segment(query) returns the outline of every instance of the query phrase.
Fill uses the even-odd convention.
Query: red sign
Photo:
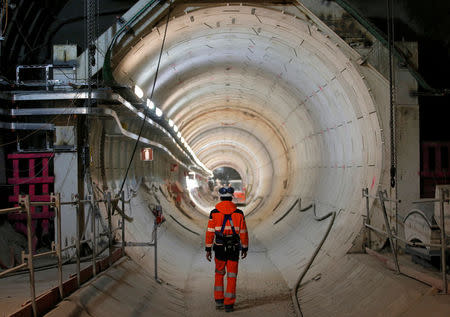
[[[153,152],[152,148],[143,148],[141,151],[141,160],[144,161],[153,161]]]

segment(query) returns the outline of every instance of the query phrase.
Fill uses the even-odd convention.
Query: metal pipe
[[[91,221],[93,238],[92,239],[92,264],[93,276],[96,276],[96,236],[95,217],[95,210],[93,199],[93,195],[90,196],[91,212]]]
[[[397,203],[401,203],[401,200],[389,199],[391,198],[384,197],[384,201],[394,202]],[[363,197],[364,197],[376,199],[380,199],[379,198],[378,196],[369,195],[368,192],[366,195],[364,192]]]
[[[57,237],[58,241],[56,246],[57,250],[56,251],[58,263],[58,277],[59,285],[58,285],[60,297],[61,301],[64,297],[63,288],[63,284],[62,261],[62,227],[61,210],[60,197],[60,193],[57,193],[57,194],[53,196],[54,200],[54,208],[56,212],[57,222]]]
[[[80,270],[81,270],[80,263],[80,258],[81,254],[80,245],[80,219],[79,204],[76,204],[75,208],[76,210],[76,244],[75,242],[76,250],[76,269],[77,281],[77,285],[79,288],[81,283],[81,279]]]
[[[0,214],[5,214],[13,212],[17,212],[22,210],[23,209],[19,206],[20,207],[14,207],[2,209],[0,209]]]
[[[19,201],[24,208],[27,214],[27,232],[28,252],[29,256],[27,258],[29,272],[30,288],[31,300],[33,315],[35,317],[38,315],[36,303],[35,286],[35,279],[33,263],[33,258],[32,227],[32,217],[30,208],[30,204],[29,195],[19,196]]]
[[[27,267],[28,265],[27,263],[23,263],[19,265],[8,269],[4,271],[0,272],[0,278],[10,273],[14,272],[23,268]]]
[[[447,294],[448,290],[447,283],[446,260],[446,246],[445,248],[446,242],[445,221],[444,204],[445,196],[448,192],[444,188],[440,188],[440,210],[441,238],[441,265],[443,284],[443,294]]]
[[[434,244],[418,242],[411,242],[403,239],[393,234],[393,238],[402,242],[408,245],[415,247],[419,246],[426,247],[436,247],[440,248],[443,246],[440,244]],[[366,223],[365,222],[365,226],[370,229],[380,234],[384,235],[388,237],[388,233],[380,229]],[[450,248],[450,245],[447,245],[446,248]]]
[[[143,247],[148,246],[150,247],[155,246],[155,243],[149,242],[125,242],[125,246],[128,247]]]
[[[432,203],[444,201],[445,202],[449,202],[449,199],[436,199],[433,198],[429,199],[421,199],[416,201],[412,201],[413,204],[426,203]]]
[[[112,262],[113,245],[112,244],[112,211],[111,192],[107,192],[106,194],[107,206],[108,230],[108,234],[107,232],[108,238],[109,253],[108,260],[109,266],[111,266]]]
[[[125,216],[124,218],[125,212],[125,205],[124,192],[122,189],[121,195],[122,205],[122,209],[123,213],[121,218],[122,218],[121,228],[122,242],[122,247],[121,245],[122,251],[122,257],[125,253]]]
[[[54,206],[55,204],[55,202],[50,201],[48,202],[30,202],[30,206]]]
[[[158,225],[157,227],[156,217],[154,223],[155,228],[154,231],[155,231],[154,244],[154,266],[155,276],[155,280],[158,281],[158,277],[157,262],[157,231]]]
[[[384,193],[380,190],[379,193],[379,197],[381,204],[384,218],[385,224],[389,239],[393,256],[395,265],[396,267],[397,273],[400,273],[399,263],[398,262],[396,250],[394,243],[394,241],[389,222],[386,209]]]
[[[53,255],[57,253],[57,251],[49,251],[45,252],[33,255],[33,259],[34,259],[45,256],[49,255]]]
[[[363,192],[363,197],[365,197],[366,203],[366,218],[365,223],[369,224],[370,226],[370,218],[369,199],[369,192],[368,188],[364,188],[362,194]],[[371,233],[369,229],[367,232],[367,245],[370,249],[371,245]]]

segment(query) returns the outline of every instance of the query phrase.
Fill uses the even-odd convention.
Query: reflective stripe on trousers
[[[235,303],[236,295],[236,284],[238,269],[238,261],[225,261],[219,260],[215,257],[215,262],[216,266],[214,294],[215,300],[220,300],[224,299],[224,305],[232,305]],[[227,280],[226,291],[224,294],[224,282],[225,266],[227,273]]]

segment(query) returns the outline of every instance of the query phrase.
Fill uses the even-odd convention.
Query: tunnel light
[[[152,110],[153,109],[155,108],[155,104],[149,99],[147,99],[147,103],[146,104],[148,108]]]
[[[181,138],[181,134],[180,130],[177,134],[177,137],[180,138]]]
[[[194,179],[190,179],[189,176],[186,176],[186,184],[189,191],[190,191],[198,187],[199,187],[198,182],[195,178],[194,176]]]
[[[174,124],[173,120],[169,119],[168,122],[169,126],[172,127],[174,126]]]
[[[160,108],[156,107],[155,108],[155,112],[156,116],[161,117],[163,114],[162,110]]]
[[[175,125],[174,124],[173,129],[176,134],[178,132],[178,128],[177,125]]]
[[[134,92],[135,94],[138,98],[142,98],[144,95],[144,93],[142,89],[137,85],[135,85],[134,88]]]

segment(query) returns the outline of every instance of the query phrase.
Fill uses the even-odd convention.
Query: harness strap
[[[224,218],[220,233],[223,235],[224,230],[226,225],[226,222],[229,220],[233,234],[234,235],[236,235],[236,232],[233,224],[232,217],[231,217],[234,212],[231,214],[226,214],[225,213]]]

